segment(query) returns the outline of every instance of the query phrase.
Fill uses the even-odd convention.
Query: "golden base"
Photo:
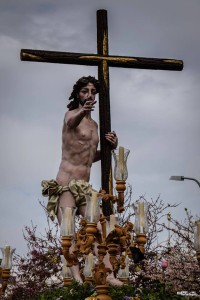
[[[122,277],[117,278],[125,284],[128,284],[129,282],[129,278],[123,277],[125,278]]]
[[[2,286],[1,293],[2,293],[4,294],[7,287],[8,281],[8,280],[10,277],[10,269],[3,269],[2,272]]]
[[[117,180],[116,183],[116,189],[118,193],[117,202],[117,209],[118,213],[122,213],[124,210],[124,192],[126,189],[126,182],[123,180]]]
[[[92,284],[94,281],[93,277],[86,277],[84,282],[87,283]]]
[[[65,287],[69,286],[72,282],[72,279],[70,278],[64,278],[64,285]]]
[[[145,250],[144,245],[145,245],[147,241],[146,234],[142,233],[141,234],[137,234],[136,237],[136,242],[139,248],[142,253],[145,253]]]
[[[108,286],[106,285],[97,285],[96,288],[97,295],[96,300],[111,300],[113,299],[109,296],[108,295]]]

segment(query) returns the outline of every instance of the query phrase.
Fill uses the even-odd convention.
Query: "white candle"
[[[94,267],[94,257],[92,253],[90,252],[86,257],[85,261],[85,265],[84,268],[83,273],[85,277],[92,277],[92,271]]]
[[[119,150],[119,170],[123,177],[124,167],[124,147],[121,147],[120,145]]]
[[[90,211],[91,223],[94,219],[96,214],[97,198],[97,192],[92,191],[91,202],[90,209]]]
[[[10,251],[10,247],[11,246],[7,245],[5,247],[5,269],[9,269],[9,265]]]
[[[140,233],[144,233],[144,202],[142,201],[140,202],[139,203],[139,227]]]
[[[130,233],[131,238],[130,239],[130,243],[133,243],[133,239],[134,237],[133,233]]]
[[[126,254],[125,265],[126,265],[125,270],[126,276],[128,279],[129,275],[129,259],[127,255]]]
[[[92,274],[92,270],[94,266],[94,257],[92,253],[89,253],[88,256],[88,262],[89,268]]]
[[[115,215],[113,214],[111,215],[110,216],[110,231],[114,230],[115,228],[115,223],[116,225],[115,219]]]
[[[71,235],[72,233],[72,208],[68,207],[66,207],[65,210],[65,219],[66,233],[67,235]]]

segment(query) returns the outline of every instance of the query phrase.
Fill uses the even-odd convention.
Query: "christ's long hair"
[[[79,104],[79,98],[77,96],[82,88],[86,86],[88,83],[92,83],[95,87],[96,89],[96,93],[99,93],[99,81],[94,77],[90,76],[86,76],[88,77],[82,77],[74,84],[72,92],[70,97],[69,98],[70,102],[67,106],[67,107],[69,110],[73,110],[77,108],[78,108]]]

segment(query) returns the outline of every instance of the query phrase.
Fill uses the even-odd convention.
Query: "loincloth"
[[[48,214],[53,221],[55,219],[55,215],[57,215],[58,209],[59,198],[62,193],[67,191],[71,192],[75,200],[75,202],[77,207],[84,205],[86,205],[86,200],[85,195],[94,191],[96,192],[89,183],[83,180],[76,180],[74,179],[69,182],[68,186],[62,186],[57,183],[57,181],[52,179],[53,180],[43,180],[41,183],[42,187],[43,187],[42,191],[42,195],[45,196],[49,197],[48,199],[47,210]]]

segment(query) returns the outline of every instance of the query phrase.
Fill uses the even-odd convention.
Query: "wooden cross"
[[[111,158],[110,147],[105,138],[105,133],[110,132],[111,130],[110,106],[109,85],[109,67],[135,68],[140,69],[149,69],[168,70],[181,71],[183,68],[183,62],[180,60],[166,59],[116,56],[109,55],[108,50],[108,37],[107,14],[107,10],[97,10],[97,54],[75,53],[39,50],[21,49],[21,60],[26,61],[53,63],[70,64],[83,65],[98,66],[98,78],[100,83],[99,104],[100,135],[101,155],[101,185],[107,192],[111,192],[109,186],[109,178],[111,166]]]

